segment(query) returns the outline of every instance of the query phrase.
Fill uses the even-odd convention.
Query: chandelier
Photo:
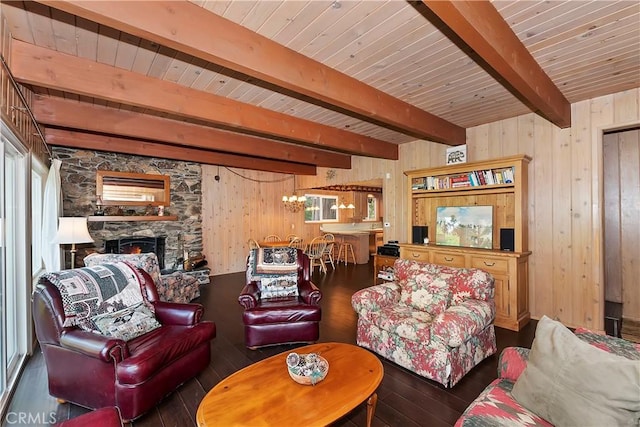
[[[306,201],[306,196],[298,196],[294,195],[290,196],[283,196],[282,199],[285,208],[292,212],[298,212],[303,209],[304,209]]]
[[[294,194],[290,196],[285,195],[281,198],[285,208],[291,212],[295,213],[300,211],[304,209],[307,200],[304,195],[298,196],[295,194],[296,190],[296,177],[297,176],[293,175],[293,180]]]

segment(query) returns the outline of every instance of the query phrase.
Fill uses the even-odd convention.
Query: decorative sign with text
[[[446,164],[448,165],[453,164],[466,163],[467,159],[467,154],[466,145],[457,146],[451,147],[446,150]]]

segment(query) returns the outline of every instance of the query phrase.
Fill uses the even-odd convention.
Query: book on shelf
[[[473,171],[469,173],[469,177],[472,186],[479,186],[480,184],[477,173],[476,171]]]
[[[502,171],[504,178],[504,182],[507,183],[514,183],[514,169],[513,167],[505,169],[503,172]]]
[[[449,176],[450,184],[451,188],[453,188],[471,186],[471,183],[468,174],[463,174],[459,175]]]
[[[491,170],[486,170],[484,171],[485,177],[485,179],[487,183],[487,185],[491,185],[495,184],[495,181],[493,173]]]
[[[426,178],[420,177],[418,178],[413,178],[412,181],[412,189],[415,190],[425,189],[426,187]]]

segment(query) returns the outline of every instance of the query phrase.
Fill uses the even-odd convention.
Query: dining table
[[[290,245],[290,243],[287,239],[287,241],[259,241],[258,244],[261,247],[265,248],[282,247],[286,247]]]

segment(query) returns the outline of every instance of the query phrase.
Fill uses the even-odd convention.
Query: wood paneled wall
[[[467,130],[468,156],[470,160],[479,160],[519,153],[529,154],[533,159],[529,167],[529,247],[531,251],[529,286],[532,317],[537,318],[547,315],[573,327],[580,326],[602,330],[604,313],[603,212],[603,131],[640,124],[640,88],[572,104],[572,126],[568,129],[559,129],[540,117],[531,114],[476,127]]]
[[[534,113],[467,129],[468,161],[476,161],[516,154],[529,154],[533,159],[529,167],[529,200],[530,296],[532,318],[547,315],[573,327],[579,326],[603,330],[604,302],[603,273],[602,130],[625,127],[640,123],[640,88],[572,104],[572,128],[560,129]],[[284,191],[293,192],[293,181],[267,184],[252,182],[220,169],[221,182],[213,180],[217,166],[203,166],[204,238],[206,254],[215,275],[245,270],[246,242],[249,237],[263,236],[271,232],[284,234],[305,228],[301,215],[284,212],[280,201]],[[446,146],[426,141],[417,141],[400,145],[400,159],[396,161],[354,157],[351,170],[337,170],[334,178],[328,179],[325,168],[319,168],[317,177],[297,177],[298,189],[382,178],[384,195],[384,221],[391,224],[385,231],[384,240],[407,241],[407,206],[404,171],[444,165]],[[263,179],[281,179],[286,175],[239,171],[242,175]]]
[[[294,213],[285,210],[281,201],[284,194],[291,195],[295,189],[292,175],[235,169],[229,169],[222,167],[203,165],[203,248],[213,274],[221,274],[245,270],[248,251],[247,239],[252,238],[259,240],[270,234],[277,234],[284,238],[286,235],[300,233],[304,224],[302,212]]]

